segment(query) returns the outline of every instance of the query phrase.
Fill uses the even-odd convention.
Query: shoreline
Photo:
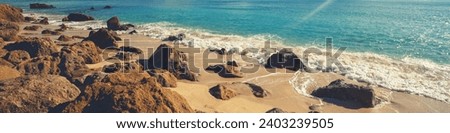
[[[193,82],[185,80],[178,80],[178,87],[168,88],[178,93],[185,98],[190,105],[196,110],[204,112],[264,112],[272,108],[281,108],[290,112],[308,112],[311,105],[321,105],[321,112],[450,112],[450,99],[443,94],[438,96],[433,92],[426,92],[435,84],[422,85],[422,88],[412,90],[412,92],[431,97],[431,98],[417,95],[394,91],[388,86],[401,87],[401,84],[385,84],[389,87],[382,87],[382,81],[389,80],[396,82],[408,80],[408,76],[417,78],[416,80],[424,79],[418,75],[428,73],[428,69],[434,69],[441,70],[434,72],[441,75],[440,79],[444,80],[449,79],[450,71],[450,67],[446,68],[439,68],[444,66],[433,64],[427,67],[417,63],[399,62],[381,55],[376,55],[364,53],[346,53],[341,56],[346,60],[342,61],[354,72],[345,73],[341,71],[330,71],[328,69],[335,70],[337,68],[323,68],[324,56],[312,56],[308,62],[310,66],[320,71],[328,71],[328,72],[309,73],[305,72],[295,73],[285,73],[275,74],[262,70],[255,73],[245,74],[245,78],[223,78],[214,73],[207,72],[203,69],[199,70],[199,82]],[[320,100],[303,95],[296,90],[298,88],[307,94],[320,87],[325,86],[337,79],[343,79],[348,82],[360,85],[372,85],[375,89],[377,93],[383,93],[382,95],[387,102],[379,105],[374,108],[366,108],[352,109],[330,103],[324,103]],[[220,100],[216,99],[209,94],[208,90],[219,83],[224,83],[226,82],[238,82],[255,83],[267,90],[270,94],[264,98],[257,98],[244,94],[238,96],[230,100]],[[165,42],[160,40],[168,35],[178,34],[181,30],[176,30],[172,32],[163,32],[159,33],[161,38],[153,38],[145,34],[146,31],[138,31],[139,35],[130,35],[125,32],[118,32],[120,37],[124,39],[130,39],[132,46],[139,48],[145,52],[142,53],[148,53],[147,48],[151,47],[155,48],[159,46],[163,43],[171,44],[171,42]],[[373,66],[383,69],[385,67],[393,68],[376,71],[381,73],[385,72],[389,73],[396,70],[395,67],[404,66],[403,71],[416,74],[408,75],[402,80],[385,79],[380,81],[370,79],[375,77],[380,76],[373,72],[374,76],[370,77],[362,77],[370,71]],[[239,36],[227,38],[230,40],[222,38],[217,40],[228,43],[224,45],[218,43],[194,40],[209,39],[208,35],[204,38],[193,38],[193,45],[205,49],[213,47],[218,48],[233,48],[240,44],[232,43],[244,40],[252,40],[247,38]],[[28,37],[49,37],[55,40],[60,36],[50,35],[41,35],[40,32],[44,29],[55,29],[60,23],[54,20],[49,20],[51,25],[39,25],[44,27],[34,32],[22,31],[18,34]],[[90,30],[75,28],[62,32],[62,34],[71,36],[75,35],[88,36]],[[256,52],[249,55],[258,58],[258,57],[264,61],[268,57],[265,52]],[[97,69],[103,67],[105,62],[89,65],[91,69]],[[193,60],[195,60],[196,66],[202,66],[202,57],[195,56]],[[305,48],[301,47],[296,47],[293,52],[301,56]],[[239,58],[233,59],[244,66],[250,64]],[[188,31],[187,36],[187,40],[197,36]],[[28,25],[37,25],[28,23],[20,23],[21,30]],[[211,34],[212,38],[226,35]],[[282,48],[290,47],[280,44],[275,44]],[[430,79],[425,81],[429,81],[438,85],[437,82]],[[424,73],[419,73],[423,66],[425,70]],[[64,23],[71,27],[77,27],[69,23]],[[398,89],[399,90],[407,90],[410,87]],[[123,45],[123,41],[118,41],[119,45]],[[416,101],[417,105],[408,105]],[[250,45],[240,47],[255,47]],[[286,103],[285,100],[292,101],[291,103]],[[73,42],[80,42],[76,38]],[[144,54],[145,59],[150,56]],[[146,26],[138,26],[139,29]],[[446,87],[445,83],[440,87]],[[102,20],[95,20],[104,23]],[[261,49],[264,45],[259,45]],[[369,66],[361,66],[361,64],[367,65]],[[266,40],[260,40],[261,43]],[[384,75],[390,77],[393,75]],[[189,46],[189,42],[185,42]],[[406,84],[416,87],[411,84]]]

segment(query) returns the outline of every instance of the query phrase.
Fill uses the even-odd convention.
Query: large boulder
[[[62,22],[63,21],[86,21],[93,20],[95,19],[91,16],[85,15],[86,14],[76,13],[70,13],[67,17],[63,18]]]
[[[72,51],[72,53],[76,54],[76,56],[79,56],[85,60],[83,61],[87,64],[94,64],[102,62],[102,54],[101,56],[102,51],[98,48],[96,46],[93,41],[85,41],[77,43],[76,43],[67,48]]]
[[[68,81],[74,82],[75,79],[79,77],[81,77],[88,73],[90,71],[88,67],[86,65],[86,59],[85,59],[76,52],[78,51],[74,51],[69,47],[63,47],[61,50],[60,54],[59,52],[59,57],[61,60],[59,65],[58,65],[60,70],[60,74],[68,79],[70,80]]]
[[[50,56],[39,56],[41,57],[36,57],[32,59],[22,63],[17,66],[17,70],[23,74],[30,75],[58,75],[60,74],[60,70],[58,66],[60,62],[60,59],[56,57]]]
[[[207,67],[206,70],[212,71],[219,74],[219,76],[227,78],[243,78],[243,74],[240,71],[240,66],[234,61],[229,61],[225,64],[213,65]]]
[[[49,109],[54,107],[59,104],[74,100],[80,93],[79,89],[69,82],[63,77],[57,76],[25,76],[16,78],[5,80],[0,81],[0,112],[25,113],[35,113],[48,112]]]
[[[344,80],[338,80],[331,82],[328,86],[322,87],[315,90],[310,94],[312,95],[320,98],[329,99],[335,99],[346,102],[360,103],[360,107],[370,108],[373,107],[378,104],[380,100],[376,95],[374,90],[370,87],[366,86],[362,86],[351,84],[345,83]],[[327,101],[331,101],[333,100],[329,100]]]
[[[33,3],[29,5],[30,9],[47,9],[56,8],[52,5],[51,5],[40,3]]]
[[[113,47],[117,47],[118,46],[117,41],[120,40],[120,39],[116,33],[109,31],[106,29],[100,29],[96,32],[92,32],[85,40],[93,41],[99,48],[104,49]]]
[[[105,65],[103,68],[103,72],[108,73],[115,73],[117,72],[122,73],[139,72],[143,72],[143,67],[139,64],[135,62],[124,62],[122,63],[116,63],[109,65]]]
[[[9,21],[1,20],[0,18],[0,38],[1,38],[6,41],[13,41],[18,40],[18,38],[17,34],[19,33],[20,29],[19,25],[15,23]]]
[[[4,60],[5,59],[10,62],[16,65],[20,64],[21,63],[30,59],[31,59],[30,54],[29,56],[28,52],[21,50],[12,50],[14,51],[10,51],[4,56]]]
[[[12,68],[8,66],[2,65],[0,63],[0,80],[12,79],[20,76],[20,72],[19,72],[15,69]]]
[[[25,21],[23,16],[22,14],[23,10],[19,8],[11,6],[7,4],[0,4],[0,20],[3,20],[13,22],[23,22]]]
[[[25,39],[14,43],[10,43],[2,48],[8,51],[21,50],[28,52],[31,58],[42,56],[46,56],[51,55],[58,52],[57,46],[51,39],[47,38],[25,38]]]
[[[228,100],[238,95],[234,90],[229,88],[227,84],[220,84],[210,89],[209,91],[211,95],[218,99],[227,100]]]
[[[267,61],[266,67],[271,68],[284,68],[295,71],[302,70],[304,70],[306,67],[298,57],[297,55],[290,50],[288,49],[283,49],[278,52],[270,56],[268,60]]]
[[[187,56],[181,51],[177,50],[174,48],[170,46],[165,44],[161,44],[156,50],[154,54],[150,57],[148,61],[148,65],[149,69],[164,69],[169,71],[170,72],[179,79],[186,79],[192,81],[197,81],[197,75],[191,71],[187,63],[188,61]]]
[[[166,70],[162,69],[152,69],[148,71],[149,74],[157,79],[157,82],[161,84],[161,86],[166,87],[177,87],[177,79],[173,74]]]
[[[187,113],[194,112],[185,99],[177,93],[167,89],[162,89],[160,85],[156,81],[156,79],[145,73],[116,73],[107,75],[102,79],[92,83],[86,87],[79,97],[75,100],[59,107],[61,109],[54,112],[87,112],[104,113],[109,112],[113,113],[126,112],[135,113],[139,112],[146,113]]]
[[[108,29],[113,30],[127,30],[131,27],[134,27],[134,25],[129,24],[125,25],[121,25],[120,22],[119,18],[116,16],[115,16],[111,18],[107,21],[107,25]]]

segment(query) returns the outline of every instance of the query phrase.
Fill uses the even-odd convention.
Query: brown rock
[[[9,51],[5,56],[4,58],[8,61],[16,65],[20,64],[21,63],[30,59],[31,59],[31,58],[28,52],[21,50],[12,50],[14,51]]]
[[[64,35],[61,35],[57,40],[65,42],[72,41],[72,38],[68,36]]]
[[[17,70],[23,74],[32,75],[58,75],[60,74],[60,70],[58,66],[60,62],[60,59],[56,57],[48,56],[39,56],[41,57],[36,57],[32,59],[22,63],[17,66]]]
[[[63,106],[61,112],[94,112],[98,113],[105,112],[130,112],[135,113],[139,112],[154,113],[187,113],[194,112],[185,99],[175,92],[167,89],[162,89],[160,85],[155,81],[157,80],[145,73],[114,73],[107,76],[100,81],[87,86],[80,96],[74,101]]]
[[[185,79],[193,81],[197,81],[198,80],[196,75],[191,71],[187,63],[188,60],[186,55],[182,52],[177,50],[174,48],[170,46],[165,44],[161,44],[156,50],[154,54],[150,57],[148,61],[148,65],[149,69],[163,69],[167,70],[173,74],[179,79]]]
[[[220,84],[210,89],[209,91],[211,95],[218,99],[227,100],[228,100],[238,95],[236,92],[228,87],[227,86],[226,84]]]
[[[311,95],[322,98],[324,98],[325,101],[333,103],[338,103],[333,100],[333,99],[338,100],[342,102],[359,103],[359,106],[355,105],[351,105],[354,106],[351,108],[368,108],[375,107],[379,102],[380,104],[380,100],[376,95],[374,91],[371,87],[365,86],[360,86],[352,84],[345,83],[344,80],[337,80],[332,82],[331,82],[328,86],[322,87],[315,90],[311,93]],[[348,106],[344,105],[342,106],[346,107]]]
[[[113,57],[115,57],[120,60],[127,61],[129,61],[133,59],[135,55],[134,53],[126,52],[119,52]]]
[[[28,16],[24,17],[24,20],[27,22],[32,22],[38,20],[36,18]]]
[[[78,13],[70,13],[67,17],[63,18],[62,22],[63,21],[85,21],[94,20],[94,18],[90,16],[84,14]]]
[[[25,113],[35,113],[48,112],[49,109],[54,107],[59,104],[74,100],[80,93],[81,91],[63,77],[57,76],[24,76],[19,78],[4,80],[0,81],[0,112]]]
[[[209,66],[205,69],[207,70],[214,71],[214,72],[219,74],[219,76],[227,78],[243,78],[243,74],[240,71],[240,66],[234,61],[229,61],[224,65],[215,65]]]
[[[140,49],[132,46],[123,46],[119,47],[120,50],[125,52],[129,52],[137,54],[141,54],[144,52]]]
[[[279,108],[274,108],[272,109],[271,109],[265,112],[268,113],[289,113]]]
[[[41,26],[33,25],[31,26],[27,26],[23,29],[26,30],[32,31],[36,31],[41,28],[43,28]]]
[[[106,29],[101,29],[96,32],[92,32],[85,40],[89,40],[94,42],[99,48],[104,49],[110,47],[118,47],[117,40],[120,39],[114,32],[111,32]]]
[[[89,72],[89,68],[86,66],[85,59],[81,56],[78,55],[77,51],[73,51],[70,47],[63,47],[60,52],[59,57],[61,60],[60,65],[59,63],[59,68],[61,72],[60,75],[61,75],[69,79],[69,81],[73,82],[74,79],[83,76]]]
[[[74,39],[83,39],[83,40],[87,38],[85,37],[75,35],[71,37]]]
[[[103,68],[103,72],[108,73],[122,73],[139,72],[143,72],[143,68],[140,64],[133,62],[125,62],[123,63],[116,63],[109,65],[104,66]]]
[[[29,5],[30,9],[47,9],[56,8],[52,5],[44,4],[40,3],[33,3]]]
[[[37,24],[48,25],[49,24],[48,19],[49,18],[45,17],[41,19],[34,22],[33,23],[33,24]]]
[[[305,70],[306,68],[306,67],[298,57],[297,55],[290,50],[288,49],[283,49],[279,51],[279,52],[272,55],[271,55],[267,61],[266,67],[271,68],[284,68],[295,71],[301,70]]]
[[[20,76],[20,72],[16,71],[18,70],[12,68],[8,66],[5,66],[0,64],[0,80],[11,79],[15,78]]]
[[[44,30],[40,33],[42,34],[47,35],[61,35],[61,33],[57,31],[53,31],[48,29]]]
[[[82,41],[84,42],[77,43],[71,46],[69,49],[78,56],[79,56],[83,58],[85,63],[88,64],[94,64],[102,62],[101,51],[99,48],[97,48],[95,44],[91,41]]]
[[[177,79],[173,74],[166,70],[162,69],[151,69],[149,72],[149,74],[157,79],[157,82],[161,84],[161,86],[166,87],[177,87]]]
[[[231,96],[242,95],[252,95],[259,98],[263,98],[267,96],[268,94],[268,92],[266,91],[261,87],[255,84],[250,83],[234,82],[232,83],[222,83],[210,89],[210,91],[209,91],[211,95],[219,99],[221,99],[225,97],[221,96],[228,93],[228,92],[223,90],[231,90],[230,93],[233,92],[233,94],[228,94]],[[228,98],[225,99],[228,99],[232,97],[230,97]]]
[[[18,50],[22,50],[28,52],[31,58],[42,56],[46,56],[51,55],[58,52],[57,46],[51,39],[47,38],[26,38],[21,41],[15,42],[16,43],[11,43],[3,47],[5,48],[2,48],[8,51]]]
[[[9,4],[0,4],[0,20],[3,20],[13,22],[24,22],[24,18],[22,14],[22,9],[8,5]]]
[[[107,21],[107,25],[108,29],[113,30],[127,30],[131,27],[134,27],[134,25],[129,24],[125,25],[121,25],[120,22],[119,18],[116,16],[115,16],[111,18]]]
[[[2,58],[0,58],[0,66],[4,66],[9,67],[11,68],[15,66],[14,65],[8,61]]]
[[[6,41],[13,41],[18,40],[18,36],[17,35],[20,30],[19,28],[21,27],[15,23],[13,23],[8,21],[2,20],[0,18],[0,38],[1,38]]]

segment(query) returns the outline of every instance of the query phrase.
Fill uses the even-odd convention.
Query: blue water
[[[349,51],[378,53],[396,58],[411,57],[425,59],[441,64],[450,64],[450,0],[444,0],[219,0],[133,0],[129,1],[121,0],[12,0],[0,0],[0,3],[8,3],[23,8],[27,11],[60,14],[67,14],[73,12],[82,12],[93,16],[98,19],[106,20],[112,16],[119,16],[122,20],[138,24],[166,21],[187,27],[204,29],[222,34],[232,34],[246,36],[261,34],[269,34],[279,36],[286,44],[307,46],[312,45],[320,45],[324,43],[326,37],[332,37],[336,47],[347,47]],[[28,10],[28,4],[34,2],[46,3],[55,5],[58,9],[44,10]],[[106,10],[100,9],[106,5],[112,5],[112,9]],[[98,9],[94,11],[87,10],[91,7]]]

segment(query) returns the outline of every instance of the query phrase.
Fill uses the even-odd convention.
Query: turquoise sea
[[[203,29],[219,34],[247,36],[258,35],[271,35],[276,36],[286,44],[303,46],[316,45],[323,45],[326,37],[332,37],[336,47],[347,47],[347,50],[358,52],[367,52],[385,55],[395,58],[416,58],[429,60],[439,64],[450,64],[450,1],[446,0],[126,0],[4,0],[0,0],[0,3],[8,3],[22,8],[26,11],[65,15],[74,12],[79,12],[89,14],[100,20],[106,20],[112,16],[119,16],[121,20],[135,24],[140,24],[160,22],[168,22],[184,27]],[[57,7],[56,9],[42,10],[30,10],[27,5],[35,2],[51,4]],[[107,10],[101,9],[106,5],[112,5],[112,9]],[[97,10],[88,10],[92,7]]]

